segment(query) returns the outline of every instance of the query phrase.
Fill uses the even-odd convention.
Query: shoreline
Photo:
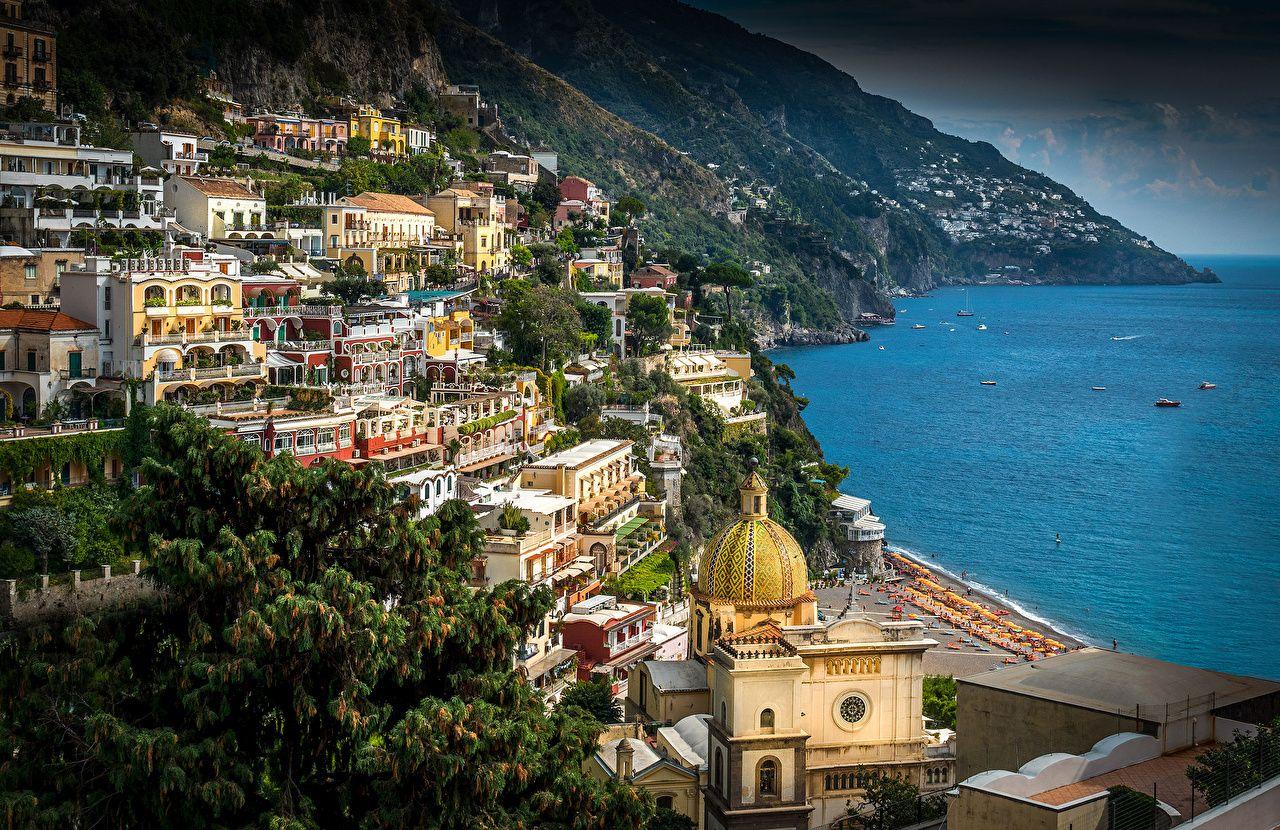
[[[1084,635],[1068,631],[1059,623],[1028,610],[1013,597],[1001,594],[994,589],[970,578],[959,576],[936,562],[932,562],[915,552],[895,545],[886,544],[885,551],[898,554],[933,573],[933,580],[951,590],[960,589],[957,594],[967,590],[994,608],[1009,612],[1006,618],[1025,628],[1038,630],[1073,648],[1092,646],[1102,647],[1091,641]]]

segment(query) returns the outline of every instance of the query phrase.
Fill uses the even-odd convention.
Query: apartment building
[[[98,358],[98,333],[95,325],[54,310],[0,309],[0,399],[0,416],[7,410],[18,420],[29,420],[39,415],[51,402],[59,399],[74,388],[90,391],[94,388]]]
[[[462,245],[462,264],[480,273],[506,273],[510,267],[510,250],[506,236],[505,202],[491,192],[491,184],[488,194],[460,187],[451,187],[432,196],[427,200],[427,205],[434,214],[436,223],[449,233],[460,237]]]
[[[238,258],[191,248],[173,248],[168,257],[119,260],[98,256],[86,257],[83,269],[69,271],[63,276],[62,305],[66,314],[93,323],[99,332],[99,373],[146,380],[145,393],[148,402],[164,400],[201,402],[250,398],[267,381],[265,344],[255,341],[243,314],[243,281]]]
[[[370,154],[376,158],[390,160],[407,155],[406,134],[399,119],[384,115],[380,109],[369,105],[360,105],[351,114],[349,120],[349,135],[353,137],[357,136],[367,139],[370,144]]]
[[[206,240],[249,240],[278,238],[278,231],[268,223],[265,197],[233,179],[186,176],[173,176],[166,180],[164,187],[166,203],[174,210],[181,225]]]
[[[58,301],[62,273],[83,262],[83,249],[30,249],[9,245],[0,245],[0,306],[16,303],[30,306],[55,305]]]
[[[351,122],[345,118],[311,117],[298,113],[260,113],[249,116],[244,120],[253,128],[253,142],[256,146],[284,153],[294,150],[328,154],[334,156],[346,154]]]
[[[208,153],[199,149],[197,137],[192,134],[157,128],[146,130],[136,130],[130,134],[133,150],[148,166],[162,171],[168,176],[198,176],[201,164],[208,162]]]
[[[516,154],[504,150],[492,151],[483,162],[483,171],[490,182],[508,185],[522,192],[529,192],[538,183],[540,164],[530,155]]]
[[[32,23],[24,18],[24,0],[4,0],[0,5],[0,47],[3,59],[3,75],[0,85],[5,106],[12,106],[24,98],[36,98],[47,112],[56,113],[58,108],[57,63],[56,35],[52,29]]]
[[[132,151],[93,147],[81,143],[81,126],[75,122],[14,122],[0,125],[0,239],[28,248],[74,248],[108,231],[152,232],[158,248],[172,233],[159,170],[135,169]]]
[[[432,248],[437,220],[433,210],[406,196],[376,192],[364,192],[358,195],[345,197],[324,208],[322,223],[326,256],[383,278],[389,292],[396,293],[416,288],[416,272],[433,260]]]

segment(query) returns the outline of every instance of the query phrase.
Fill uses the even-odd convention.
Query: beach
[[[1035,631],[1073,650],[1088,644],[1022,611],[1014,598],[1000,596],[971,582],[944,572],[935,566],[898,548],[886,551],[886,563],[890,568],[890,581],[880,584],[852,585],[848,583],[816,589],[823,615],[860,614],[883,620],[910,616],[925,623],[927,636],[939,643],[924,654],[923,669],[926,674],[940,674],[960,677],[1006,666],[1007,658],[1022,664],[1025,660],[1013,650],[970,636],[936,614],[926,604],[915,601],[903,588],[914,583],[912,570],[902,566],[893,555],[902,556],[929,573],[928,580],[957,595],[985,607],[1019,628]],[[894,612],[894,607],[901,607],[903,612]]]

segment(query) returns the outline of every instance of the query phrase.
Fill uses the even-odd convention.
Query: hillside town
[[[599,787],[634,787],[648,828],[884,828],[1095,827],[1136,802],[1187,828],[1245,827],[1275,796],[1188,778],[1185,771],[1236,739],[1263,744],[1280,709],[1280,684],[1135,657],[1010,624],[1008,608],[893,552],[869,501],[838,492],[847,470],[826,464],[805,430],[783,366],[761,354],[734,298],[772,268],[767,261],[712,262],[649,246],[640,228],[647,208],[636,194],[605,192],[546,146],[519,146],[478,86],[454,83],[439,91],[431,124],[403,102],[330,97],[314,109],[249,110],[211,73],[203,102],[226,123],[222,135],[139,121],[112,143],[58,98],[57,33],[23,23],[21,0],[5,0],[6,121],[0,124],[0,568],[0,630],[10,635],[71,617],[159,606],[188,588],[160,574],[223,580],[237,558],[184,559],[157,534],[140,545],[122,517],[142,492],[179,511],[146,520],[182,522],[235,552],[283,541],[301,551],[306,532],[286,522],[240,539],[235,486],[268,490],[297,525],[341,520],[300,495],[327,475],[371,527],[382,514],[408,523],[410,540],[368,555],[381,568],[418,542],[443,549],[458,526],[471,534],[462,568],[465,597],[547,598],[496,660],[534,697],[542,725],[595,701],[595,741],[575,772]],[[1060,198],[953,170],[931,160],[906,185],[958,242],[987,232],[983,217],[997,215],[1001,232],[1038,246],[1093,238],[1105,229],[1070,205],[1049,214],[1037,206]],[[284,636],[290,611],[220,621],[234,647]],[[291,675],[285,680],[307,718],[357,724],[346,697],[321,706],[316,688]],[[291,586],[280,601],[309,598],[333,613],[337,564],[310,587]],[[737,211],[771,209],[772,185],[734,182]],[[335,547],[352,573],[368,540],[348,527]],[[449,637],[459,616],[396,649],[428,651]],[[200,657],[189,664],[234,686],[243,669]],[[184,480],[222,502],[208,511],[177,500]],[[376,594],[361,613],[375,619],[412,595]],[[42,808],[36,797],[4,804],[19,825]],[[464,607],[468,599],[435,587],[422,606]],[[485,645],[500,625],[495,611],[467,635]],[[194,434],[209,443],[165,456]],[[453,752],[422,739],[422,756]],[[379,734],[369,758],[394,741]],[[387,499],[367,509],[365,490]],[[322,644],[326,622],[307,634]]]

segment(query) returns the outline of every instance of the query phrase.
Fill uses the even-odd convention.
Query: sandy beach
[[[1014,653],[997,645],[973,638],[923,607],[908,600],[891,599],[890,592],[910,582],[912,575],[897,566],[893,559],[887,558],[893,576],[887,584],[852,586],[848,583],[816,590],[823,615],[839,616],[853,598],[850,613],[859,612],[872,617],[890,619],[894,614],[893,608],[901,603],[905,614],[912,614],[926,624],[928,636],[940,644],[924,654],[924,673],[963,676],[1001,667]],[[1071,648],[1085,645],[1080,640],[1019,612],[1010,601],[1017,599],[1000,597],[947,574],[899,549],[893,550],[932,572],[931,580],[944,588],[994,611],[1009,612],[1002,617],[1018,626],[1039,632]],[[961,642],[962,638],[972,639],[972,644]],[[870,596],[862,595],[858,591],[868,591]]]

